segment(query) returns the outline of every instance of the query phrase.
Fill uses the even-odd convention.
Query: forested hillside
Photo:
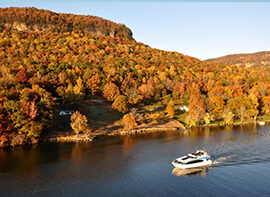
[[[26,136],[28,141],[36,141],[44,130],[54,118],[55,102],[56,98],[61,97],[64,103],[79,103],[87,95],[101,95],[112,103],[114,109],[124,113],[132,107],[157,103],[166,105],[170,101],[176,104],[189,104],[189,114],[185,122],[191,126],[208,123],[214,120],[224,120],[228,124],[238,119],[242,120],[256,116],[270,113],[270,95],[269,72],[231,65],[204,62],[194,58],[175,52],[167,52],[149,47],[130,38],[131,34],[128,28],[96,17],[59,14],[33,8],[5,8],[0,11],[2,28],[0,35],[0,140],[9,142],[18,136]],[[12,24],[16,22],[31,24],[40,24],[51,28],[40,31],[22,31],[12,28],[7,28],[5,24]],[[95,29],[102,29],[113,28],[116,33],[114,37],[107,34],[92,34],[88,27],[95,19]],[[129,108],[125,110],[121,107],[124,103]],[[72,24],[69,29],[66,21]],[[10,14],[16,11],[16,15]],[[83,25],[78,27],[78,23]]]
[[[224,64],[234,64],[238,66],[247,67],[257,68],[261,69],[267,67],[265,68],[269,68],[270,66],[270,51],[264,51],[262,52],[253,53],[239,54],[235,54],[224,56],[217,58],[209,59],[205,61],[210,62],[218,62]]]
[[[0,8],[0,29],[12,30],[16,30],[28,32],[34,31],[37,32],[41,31],[62,33],[67,32],[85,33],[97,36],[101,35],[114,37],[115,36],[121,36],[127,38],[132,39],[132,34],[131,30],[122,24],[117,24],[99,17],[93,16],[88,16],[68,14],[56,13],[46,10],[39,9],[33,8],[19,8],[14,7],[10,8]]]

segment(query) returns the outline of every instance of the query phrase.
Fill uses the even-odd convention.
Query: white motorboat
[[[197,150],[196,152],[187,155],[176,159],[172,162],[173,166],[178,168],[180,169],[197,168],[195,167],[207,166],[212,164],[212,162],[210,159],[210,155],[204,151],[202,150]]]

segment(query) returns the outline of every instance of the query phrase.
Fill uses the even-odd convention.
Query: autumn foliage
[[[120,96],[120,92],[119,89],[117,85],[113,83],[109,83],[105,85],[103,93],[104,98],[105,98],[109,101],[114,101],[119,94]]]
[[[175,112],[174,105],[174,103],[172,99],[168,104],[166,108],[166,111],[169,116],[174,116]]]
[[[243,121],[257,116],[270,114],[270,67],[243,67],[213,62],[207,62],[175,52],[169,52],[152,48],[132,39],[130,30],[126,27],[98,17],[67,14],[61,14],[33,8],[0,8],[0,134],[5,141],[10,134],[24,134],[28,140],[37,139],[45,128],[49,126],[52,121],[55,107],[54,102],[56,98],[62,99],[64,103],[78,104],[87,95],[101,95],[112,104],[114,109],[123,113],[127,112],[127,107],[149,104],[165,104],[172,100],[177,104],[184,104],[188,106],[189,110],[186,122],[192,125],[208,123],[214,120],[224,120],[227,124],[237,120]],[[127,120],[122,119],[125,124],[134,127],[136,122],[132,115],[125,115]],[[26,26],[24,30],[18,31],[18,26],[23,27],[24,23]]]
[[[78,136],[79,133],[82,132],[87,136],[88,132],[89,132],[89,128],[87,124],[87,120],[88,121],[85,115],[83,115],[78,111],[76,111],[71,117],[71,122],[70,124],[76,135]]]
[[[46,10],[33,8],[19,8],[14,7],[10,8],[0,8],[0,25],[3,29],[7,28],[16,29],[16,25],[24,27],[26,31],[36,31],[59,32],[63,33],[66,32],[80,32],[87,33],[95,35],[114,36],[122,36],[128,38],[132,38],[132,32],[125,25],[121,24],[117,24],[99,17],[93,16],[88,16],[68,14],[57,13]]]
[[[123,122],[124,129],[128,130],[133,129],[137,126],[137,124],[134,114],[130,113],[125,115],[124,115],[122,119],[122,124]]]
[[[204,102],[203,97],[200,93],[195,93],[190,96],[189,107],[188,105],[189,111],[189,113],[194,120],[199,123],[199,122],[203,120],[203,119],[206,114],[206,107]]]
[[[126,113],[128,110],[128,104],[125,96],[121,95],[119,95],[119,97],[118,95],[112,105],[112,107],[113,109],[119,111],[117,112]]]
[[[260,52],[252,53],[236,54],[228,55],[222,57],[210,59],[206,61],[211,62],[219,62],[225,64],[235,64],[239,66],[247,67],[260,68],[264,69],[270,66],[270,52],[268,51],[264,51]]]

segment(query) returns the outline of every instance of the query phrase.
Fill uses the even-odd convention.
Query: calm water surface
[[[0,149],[0,196],[121,196],[270,196],[270,126],[260,127],[250,126],[246,127],[215,129],[197,129],[187,132],[170,132],[121,137],[111,137],[100,139],[92,143],[77,144],[73,143],[43,143],[35,146],[17,147],[10,149]],[[176,169],[171,165],[171,161],[180,156],[194,151],[196,147],[204,149],[211,153],[214,163],[213,167],[185,171]]]

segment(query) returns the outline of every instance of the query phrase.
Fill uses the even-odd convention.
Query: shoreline
[[[259,121],[247,121],[239,122],[235,122],[232,124],[228,124],[230,125],[223,123],[214,123],[206,125],[204,124],[205,125],[201,125],[194,127],[191,128],[196,128],[200,127],[202,128],[213,127],[217,127],[232,126],[250,125],[252,124],[257,125],[259,125],[259,122],[263,122],[268,123],[270,122],[270,120],[261,120]]]
[[[124,136],[140,134],[152,133],[159,132],[168,132],[180,130],[184,130],[178,127],[155,127],[151,128],[147,127],[149,128],[136,128],[129,130],[120,130],[109,132],[105,132],[94,133],[87,136],[89,137],[87,137],[83,134],[79,134],[78,137],[74,134],[69,135],[67,136],[55,135],[51,136],[47,136],[40,140],[40,141],[59,142],[91,142],[98,138],[109,136]]]
[[[162,124],[158,126],[150,127],[139,127],[129,130],[120,129],[116,130],[109,131],[105,129],[102,129],[87,136],[84,134],[78,134],[80,135],[76,136],[77,135],[69,132],[63,132],[60,134],[49,134],[45,136],[42,136],[37,143],[42,142],[63,142],[61,143],[68,142],[93,142],[95,139],[108,136],[130,136],[138,134],[143,134],[161,132],[183,131],[183,132],[191,129],[200,128],[214,128],[230,126],[235,126],[250,125],[254,124],[255,125],[259,125],[259,122],[265,122],[269,124],[270,120],[261,120],[259,121],[252,121],[236,122],[230,125],[229,125],[222,123],[214,123],[206,125],[198,125],[194,127],[190,128],[186,128],[183,124],[180,123],[176,126],[169,126],[171,122],[169,122]],[[7,147],[15,147],[8,144],[1,144],[0,148]],[[22,145],[27,145],[25,144],[19,144],[15,146]]]
[[[185,131],[190,129],[199,128],[215,128],[229,126],[234,126],[251,125],[253,124],[258,126],[260,121],[249,121],[245,121],[243,122],[237,122],[230,125],[227,125],[223,123],[215,123],[207,125],[199,125],[195,127],[189,128],[185,128],[183,124],[182,127],[165,127],[163,126],[169,124],[160,125],[160,127],[148,127],[136,128],[129,130],[118,130],[109,132],[105,130],[102,130],[97,133],[90,134],[87,139],[84,134],[79,134],[77,138],[75,134],[73,134],[66,136],[47,136],[43,139],[40,141],[61,142],[91,142],[98,138],[109,136],[129,136],[138,134],[142,134],[160,132],[182,131]],[[262,122],[270,122],[270,120],[265,120]]]

